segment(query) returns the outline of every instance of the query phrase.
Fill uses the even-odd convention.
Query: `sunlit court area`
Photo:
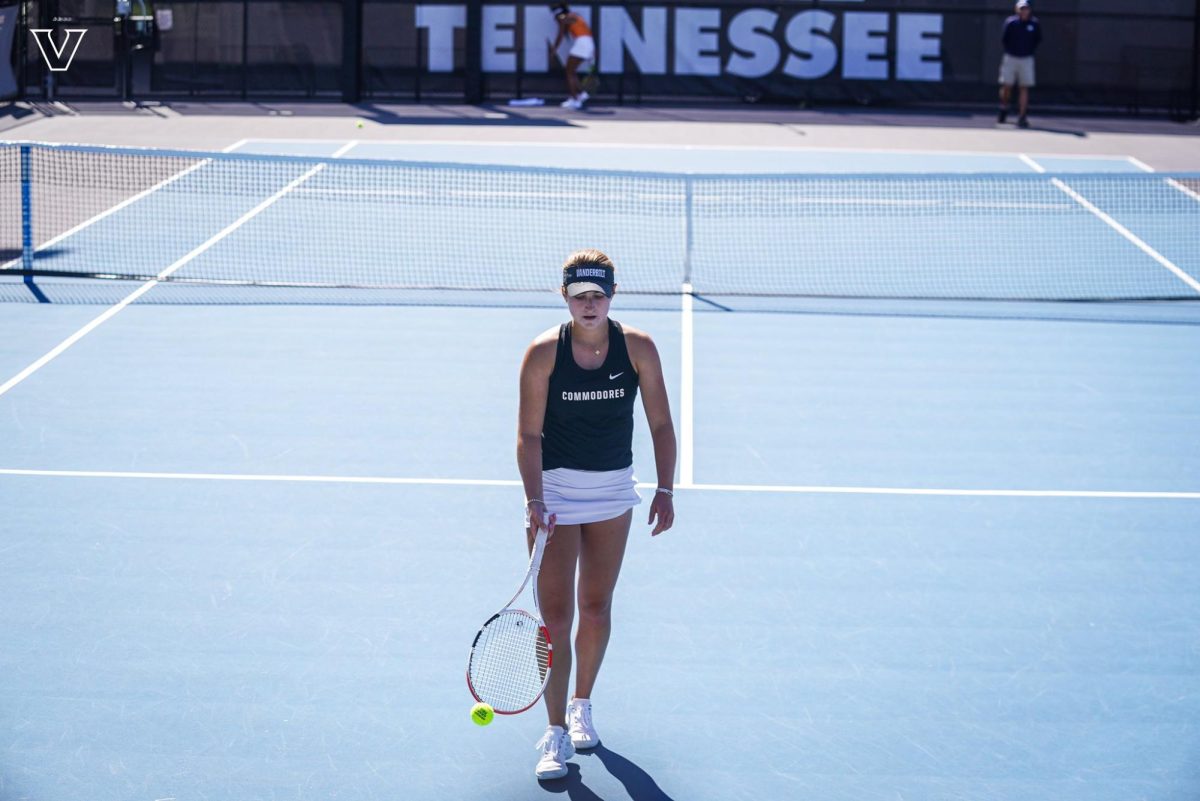
[[[38,1],[0,8],[0,98],[0,254],[0,801],[383,800],[762,801],[1190,801],[1200,794],[1200,303],[1200,13],[1191,0],[1132,11],[1119,4],[875,2],[548,5],[487,3]],[[488,647],[503,609],[521,609],[531,644]],[[540,513],[559,520],[547,542],[536,535]],[[596,405],[635,396],[630,414]]]

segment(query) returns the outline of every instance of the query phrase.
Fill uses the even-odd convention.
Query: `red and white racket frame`
[[[549,680],[553,665],[553,642],[541,616],[537,585],[537,578],[548,537],[548,529],[539,529],[535,537],[527,571],[519,587],[504,607],[487,620],[476,634],[471,646],[471,656],[484,628],[500,615],[506,612],[514,611],[525,615],[535,622],[547,644],[547,659],[546,672],[541,689],[530,704],[520,709],[507,711],[493,710],[496,714],[513,715],[522,713],[533,707],[541,699]],[[534,615],[523,609],[513,607],[514,603],[529,584],[533,580],[532,592]],[[471,659],[470,655],[466,672],[467,685],[472,696],[479,702],[484,702],[471,683],[470,672]]]

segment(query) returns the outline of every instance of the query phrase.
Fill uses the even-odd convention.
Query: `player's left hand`
[[[648,524],[653,524],[657,516],[657,524],[651,532],[651,536],[655,536],[671,528],[674,521],[673,498],[665,493],[656,492],[650,506]]]

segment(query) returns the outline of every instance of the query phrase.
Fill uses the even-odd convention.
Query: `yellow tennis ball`
[[[356,127],[360,129],[364,127],[364,124],[361,120],[356,122]]]
[[[479,726],[486,726],[490,724],[494,718],[494,710],[490,705],[481,702],[474,705],[471,710],[471,717],[473,722]]]

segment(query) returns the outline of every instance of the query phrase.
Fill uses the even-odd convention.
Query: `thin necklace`
[[[601,348],[597,346],[594,350],[594,355],[599,356],[601,353]],[[573,325],[572,323],[572,327],[573,329]]]

